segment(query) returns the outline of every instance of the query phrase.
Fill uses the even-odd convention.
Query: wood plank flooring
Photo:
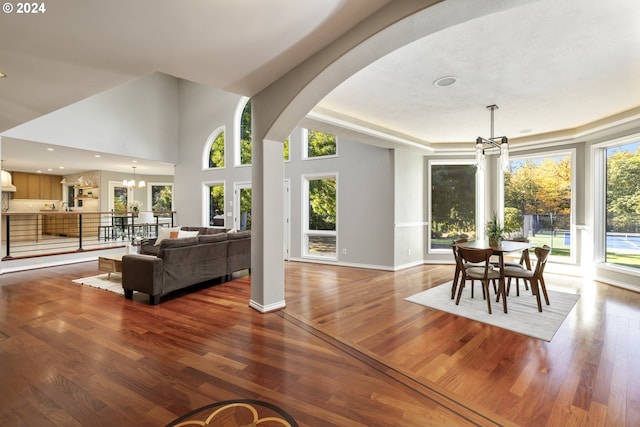
[[[98,274],[97,261],[2,275],[0,281],[0,419],[4,426],[161,426],[194,409],[225,399],[255,399],[271,402],[288,412],[302,426],[431,426],[497,425],[548,426],[640,426],[640,294],[595,282],[549,275],[548,288],[576,291],[582,296],[550,344],[404,301],[408,296],[451,279],[453,266],[418,266],[397,273],[291,262],[286,263],[286,309],[263,315],[248,307],[250,278],[244,275],[226,283],[199,287],[163,299],[159,306],[149,306],[145,295],[135,294],[132,302],[114,293],[72,283],[72,279]]]

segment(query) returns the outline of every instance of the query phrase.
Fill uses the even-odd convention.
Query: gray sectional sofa
[[[130,254],[122,257],[122,284],[126,298],[131,299],[134,291],[148,294],[152,305],[158,304],[161,297],[177,290],[196,284],[219,278],[225,282],[235,272],[251,268],[251,231],[233,232],[207,227],[180,227],[184,231],[199,232],[194,236],[163,239],[157,246],[155,239],[142,242],[139,254]]]

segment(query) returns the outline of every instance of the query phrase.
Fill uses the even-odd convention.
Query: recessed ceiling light
[[[437,87],[447,87],[452,85],[456,83],[458,79],[457,77],[453,76],[447,76],[436,79],[433,83],[433,85]]]
[[[0,78],[6,78],[7,76],[5,73],[1,72],[0,73]]]
[[[48,149],[47,147],[47,151],[54,151],[54,149],[49,147]]]
[[[95,158],[99,158],[102,156],[98,154],[95,154],[94,156]]]
[[[63,169],[66,167],[63,166],[59,166],[59,169]]]
[[[48,168],[47,171],[52,171],[53,169],[52,168]]]
[[[42,173],[42,171],[40,170],[35,171],[38,173]],[[49,168],[49,170],[50,170],[50,169]]]

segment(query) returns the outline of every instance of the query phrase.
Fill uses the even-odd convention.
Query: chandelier
[[[496,105],[490,105],[485,107],[491,111],[491,129],[490,138],[477,137],[476,142],[476,164],[479,169],[483,168],[485,157],[485,149],[490,149],[497,148],[500,152],[500,159],[501,169],[504,171],[508,170],[509,163],[508,140],[507,136],[494,137],[494,111],[499,107]]]
[[[146,184],[144,180],[137,182],[136,181],[136,166],[132,166],[133,170],[133,179],[131,180],[123,180],[123,186],[124,186],[131,190],[131,189],[138,188],[142,188],[146,186]]]

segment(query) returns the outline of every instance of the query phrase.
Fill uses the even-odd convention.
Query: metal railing
[[[42,211],[38,212],[2,212],[2,248],[3,260],[105,249],[121,246],[146,238],[157,236],[159,227],[174,225],[175,211],[154,212],[154,223],[143,223],[137,221],[137,214],[133,212],[121,213],[108,212],[52,211]]]

